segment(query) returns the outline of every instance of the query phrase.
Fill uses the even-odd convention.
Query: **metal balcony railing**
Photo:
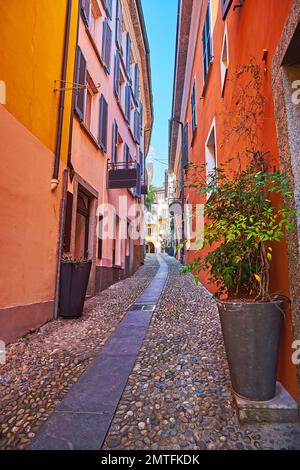
[[[139,170],[136,162],[119,162],[115,163],[108,160],[107,167],[107,188],[110,189],[136,188],[138,184]]]

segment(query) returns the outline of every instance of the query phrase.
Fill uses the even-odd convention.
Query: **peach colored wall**
[[[224,98],[221,97],[220,60],[225,24],[222,20],[220,0],[211,0],[213,13],[213,43],[214,57],[207,85],[205,97],[200,99],[203,87],[202,50],[202,31],[208,1],[204,0],[201,15],[197,42],[193,59],[188,102],[185,119],[189,124],[190,135],[188,139],[191,143],[191,107],[190,102],[194,76],[197,76],[197,101],[198,129],[192,146],[189,153],[190,160],[200,163],[205,163],[205,144],[213,119],[216,118],[217,150],[217,163],[224,162],[228,157],[237,153],[236,147],[227,144],[221,149],[224,116],[231,105],[235,90],[235,84],[231,79],[238,65],[247,64],[254,58],[258,64],[263,65],[262,59],[263,49],[268,49],[268,69],[263,86],[263,92],[267,99],[262,136],[265,150],[270,150],[278,165],[278,153],[271,83],[271,65],[273,56],[291,6],[291,0],[280,2],[276,0],[261,1],[247,0],[241,8],[235,10],[231,7],[226,20],[228,31],[229,55],[229,64],[228,77],[225,87]],[[296,372],[291,360],[292,326],[290,312],[287,312],[282,339],[279,373],[279,377],[289,391],[296,397]],[[289,296],[288,269],[285,242],[274,246],[274,259],[271,272],[271,290],[281,292]],[[203,273],[200,280],[210,289],[214,290],[207,282],[207,276]],[[199,201],[199,197],[190,193],[190,201]],[[191,260],[196,253],[189,251],[186,260]]]
[[[53,299],[55,274],[60,196],[60,190],[53,194],[50,190],[50,185],[53,162],[53,153],[34,136],[2,106],[0,106],[0,134],[1,148],[0,171],[0,187],[1,199],[0,210],[1,216],[0,247],[0,308],[23,304],[28,304]]]

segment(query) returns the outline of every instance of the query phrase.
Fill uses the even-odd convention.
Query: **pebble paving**
[[[86,302],[84,314],[80,319],[61,319],[47,324],[8,346],[6,364],[0,367],[0,449],[22,449],[28,446],[44,422],[91,363],[96,354],[106,342],[121,320],[129,307],[147,286],[157,272],[159,265],[156,256],[147,256],[145,264],[134,276],[114,285],[96,297]]]
[[[116,412],[102,449],[140,449],[181,450],[190,449],[199,450],[234,449],[300,449],[300,427],[296,424],[280,424],[264,425],[260,424],[242,425],[238,423],[231,396],[229,375],[219,320],[215,304],[208,292],[202,286],[196,286],[191,275],[184,276],[180,275],[180,264],[172,258],[164,257],[169,266],[169,278],[160,303],[155,313],[147,335]]]

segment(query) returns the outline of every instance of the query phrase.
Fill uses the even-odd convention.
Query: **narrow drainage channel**
[[[34,450],[96,450],[101,448],[134,365],[147,332],[153,313],[163,291],[168,277],[168,267],[163,258],[159,257],[160,268],[150,283],[126,314],[112,335],[90,365],[43,426],[28,448]]]

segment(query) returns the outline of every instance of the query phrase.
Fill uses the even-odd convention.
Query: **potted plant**
[[[284,317],[284,305],[283,296],[270,294],[270,269],[274,245],[282,240],[286,231],[294,229],[296,212],[285,204],[292,196],[288,188],[287,176],[274,167],[270,168],[270,157],[268,153],[254,148],[255,133],[258,122],[257,113],[261,115],[258,101],[263,102],[259,97],[259,86],[249,98],[245,107],[240,94],[238,101],[240,114],[235,110],[235,124],[231,127],[239,136],[239,131],[247,132],[245,143],[250,135],[252,146],[246,147],[245,156],[242,162],[240,153],[236,157],[237,166],[231,159],[209,173],[204,165],[189,165],[187,187],[192,188],[207,199],[204,210],[205,220],[204,246],[191,263],[181,269],[184,273],[192,271],[198,282],[200,272],[206,271],[210,283],[214,285],[217,302],[233,389],[238,394],[248,399],[259,401],[271,400],[276,395],[276,376],[281,328]],[[247,118],[247,104],[254,111],[251,118]],[[250,74],[260,80],[256,69],[250,68]]]
[[[79,317],[82,315],[86,293],[88,284],[92,261],[88,259],[79,258],[79,259],[68,256],[64,256],[61,261],[60,286],[59,309],[60,315],[64,317]]]

